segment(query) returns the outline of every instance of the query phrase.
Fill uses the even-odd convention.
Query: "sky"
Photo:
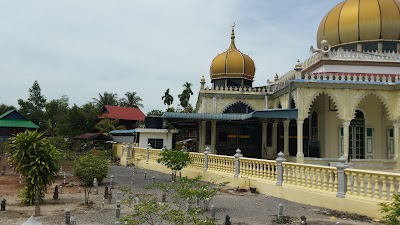
[[[181,93],[185,82],[190,82],[194,93],[189,102],[195,107],[202,75],[206,78],[206,86],[211,86],[209,71],[213,58],[227,49],[230,43],[231,23],[235,23],[236,45],[238,49],[252,58],[256,66],[256,73],[253,86],[265,86],[267,79],[273,80],[275,74],[282,75],[294,67],[297,60],[303,61],[310,56],[309,49],[311,45],[316,46],[316,35],[319,24],[325,14],[342,0],[217,0],[84,0],[40,0],[36,1],[24,0],[0,1],[0,104],[12,105],[18,107],[17,100],[28,98],[28,90],[32,85],[37,80],[45,97],[49,100],[58,99],[64,95],[68,96],[70,105],[76,104],[80,106],[97,97],[99,93],[108,92],[117,93],[119,97],[123,97],[124,93],[135,91],[143,100],[143,113],[155,109],[166,110],[161,98],[168,87],[174,98],[173,106],[177,107],[179,103],[177,95]]]

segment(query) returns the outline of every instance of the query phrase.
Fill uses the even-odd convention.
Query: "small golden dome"
[[[330,11],[324,17],[320,24],[317,35],[317,43],[320,48],[321,42],[324,38],[333,46],[357,42],[362,42],[382,40],[400,40],[400,2],[397,0],[347,0],[338,4]]]
[[[232,78],[238,78],[242,79],[253,80],[255,73],[255,65],[253,60],[247,55],[241,52],[236,48],[234,40],[235,40],[234,27],[236,25],[232,25],[231,42],[230,46],[226,51],[222,53],[217,55],[213,60],[210,69],[210,73],[211,79]]]

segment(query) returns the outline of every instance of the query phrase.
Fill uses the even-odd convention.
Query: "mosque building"
[[[228,49],[214,58],[210,67],[211,85],[206,85],[205,78],[201,77],[201,86],[198,96],[195,113],[165,113],[163,118],[179,129],[193,129],[197,130],[199,152],[203,152],[208,145],[212,153],[223,155],[233,155],[238,147],[245,157],[274,159],[281,150],[289,161],[325,165],[343,155],[354,164],[385,168],[400,168],[400,130],[400,2],[396,0],[347,0],[337,4],[322,20],[317,31],[317,47],[309,49],[314,53],[303,62],[297,62],[292,70],[260,87],[253,87],[253,81],[256,71],[253,59],[237,49],[235,42],[234,24],[232,28],[231,41]]]

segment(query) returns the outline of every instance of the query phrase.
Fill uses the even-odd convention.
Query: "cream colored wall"
[[[143,148],[147,148],[148,140],[149,138],[153,139],[163,139],[163,143],[165,144],[168,149],[172,148],[172,134],[168,132],[169,133],[152,133],[154,132],[149,133],[141,132],[139,136],[139,147]]]
[[[197,110],[197,112],[202,113],[222,113],[225,109],[234,104],[240,101],[250,106],[255,110],[263,110],[265,103],[264,96],[259,96],[238,94],[224,95],[222,96],[217,94],[213,96],[209,95],[205,96],[199,96],[200,103],[196,104],[200,107]]]
[[[122,143],[113,143],[112,146],[112,155],[117,158],[121,158],[122,154]]]

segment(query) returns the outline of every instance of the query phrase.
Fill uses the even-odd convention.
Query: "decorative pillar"
[[[216,127],[217,121],[213,120],[211,122],[211,147],[210,145],[211,151],[214,155],[215,154],[217,153],[216,146]]]
[[[297,121],[297,149],[296,162],[299,163],[304,163],[303,143],[303,127],[304,119],[302,118],[298,118]]]
[[[202,171],[207,172],[208,168],[208,154],[209,154],[211,153],[209,147],[207,146],[204,152],[204,170]]]
[[[208,121],[201,121],[200,123],[201,131],[200,136],[201,136],[200,140],[200,144],[199,149],[202,151],[200,152],[204,152],[205,150],[206,134],[206,122]]]
[[[277,181],[276,185],[281,186],[282,186],[283,182],[283,171],[284,173],[282,163],[286,161],[286,160],[283,153],[281,152],[278,153],[278,158],[276,159],[277,163]]]
[[[277,155],[277,141],[278,131],[277,129],[278,123],[276,122],[273,123],[272,134],[272,146],[273,152],[272,152],[268,154],[268,158],[273,157],[276,153]]]
[[[347,176],[345,172],[345,169],[350,167],[350,165],[348,164],[346,164],[346,158],[343,156],[342,155],[339,159],[339,163],[336,165],[337,169],[338,185],[338,190],[336,196],[338,198],[345,198],[345,196],[347,189]]]
[[[349,131],[350,121],[348,120],[343,120],[342,124],[343,128],[343,153],[347,163],[348,160],[349,154]]]
[[[268,100],[268,95],[266,95],[264,99],[264,109],[269,109]]]
[[[400,121],[397,121],[393,123],[394,131],[394,158],[396,161],[397,162],[396,167],[398,170],[400,167]]]
[[[267,132],[268,134],[267,129],[268,123],[262,123],[262,153],[261,155],[263,159],[267,159],[268,158],[267,155],[268,155],[267,148]]]
[[[243,157],[242,153],[241,155],[241,151],[239,148],[236,150],[236,154],[234,155],[235,159],[235,172],[234,176],[235,178],[239,177],[240,171],[240,157]]]
[[[290,120],[285,120],[284,122],[283,120],[284,130],[284,152],[283,152],[285,156],[289,156],[289,128]]]

